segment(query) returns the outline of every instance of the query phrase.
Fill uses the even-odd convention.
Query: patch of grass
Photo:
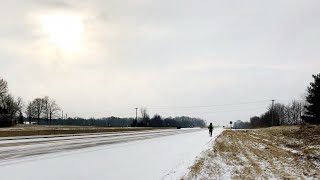
[[[195,174],[199,173],[204,163],[204,159],[203,158],[198,160],[197,160],[195,164],[192,166],[190,172],[191,170],[191,173]]]

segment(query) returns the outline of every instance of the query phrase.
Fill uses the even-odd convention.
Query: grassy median
[[[151,130],[155,128],[135,127],[103,127],[81,126],[57,126],[35,125],[17,125],[17,126],[5,128],[0,128],[0,137],[19,136],[26,136],[41,135],[45,135],[66,134],[70,134],[89,133],[110,132],[117,132],[134,131]]]

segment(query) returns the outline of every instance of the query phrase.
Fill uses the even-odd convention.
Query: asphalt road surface
[[[14,137],[10,137],[0,138],[0,166],[14,163],[18,160],[30,159],[32,157],[55,153],[76,150],[91,147],[134,141],[148,139],[165,136],[187,133],[201,131],[201,129],[197,128],[190,129],[181,129],[159,130],[136,131],[128,132],[100,133],[60,135],[36,136]]]

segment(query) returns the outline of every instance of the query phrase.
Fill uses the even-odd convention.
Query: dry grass
[[[204,163],[204,158],[200,158],[202,159],[197,160],[195,164],[191,167],[191,171],[194,175],[195,174],[199,173]]]
[[[216,140],[213,149],[207,151],[203,153],[201,158],[194,165],[185,179],[268,179],[272,178],[281,179],[320,179],[320,144],[319,137],[320,133],[319,126],[289,126],[285,127],[277,127],[244,131],[225,130]]]
[[[19,136],[45,135],[64,134],[70,134],[89,133],[110,132],[116,132],[133,131],[150,130],[155,128],[129,128],[131,127],[125,128],[127,127],[121,128],[98,127],[84,126],[57,126],[27,125],[18,125],[18,126],[7,128],[0,128],[0,137]]]

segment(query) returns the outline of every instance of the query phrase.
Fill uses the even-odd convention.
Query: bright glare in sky
[[[82,42],[83,37],[84,27],[82,22],[79,17],[63,14],[55,14],[51,15],[48,15],[43,18],[43,25],[46,32],[49,36],[51,41],[55,43],[58,47],[67,52],[75,52],[80,50]]]

